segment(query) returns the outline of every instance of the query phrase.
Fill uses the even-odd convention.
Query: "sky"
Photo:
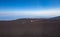
[[[12,20],[22,18],[49,18],[57,16],[60,16],[60,0],[0,0],[0,20]]]

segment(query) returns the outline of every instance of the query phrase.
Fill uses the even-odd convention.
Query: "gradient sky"
[[[0,20],[8,20],[20,18],[48,18],[58,16],[60,16],[60,0],[0,0]]]

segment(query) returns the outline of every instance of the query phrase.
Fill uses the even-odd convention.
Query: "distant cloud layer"
[[[56,8],[58,9],[52,9],[42,10],[38,11],[40,10],[30,11],[4,11],[6,12],[2,11],[0,12],[0,16],[52,16],[50,17],[56,16],[60,16],[60,9]]]

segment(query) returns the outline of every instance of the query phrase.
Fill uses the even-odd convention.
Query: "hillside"
[[[33,19],[29,18],[28,19],[26,18],[22,19],[18,19],[10,21],[0,21],[0,36],[3,37],[60,37],[60,19],[55,19],[56,17],[48,19],[35,19],[37,18]]]

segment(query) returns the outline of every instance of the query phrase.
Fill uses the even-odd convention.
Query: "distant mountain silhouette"
[[[41,18],[26,18],[18,19],[10,21],[0,21],[0,37],[60,37],[60,18],[59,20],[60,16],[52,18],[47,19],[45,18],[43,18],[39,19]]]
[[[52,19],[60,19],[60,16],[56,16],[58,17],[49,18]]]
[[[60,21],[60,16],[56,16],[58,17],[49,18],[49,21]]]

